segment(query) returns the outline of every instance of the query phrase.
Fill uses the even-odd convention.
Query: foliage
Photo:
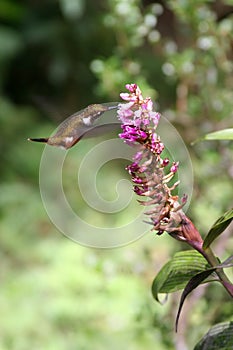
[[[152,225],[152,229],[160,236],[165,232],[173,238],[189,245],[195,250],[196,254],[188,251],[177,254],[169,263],[165,264],[154,280],[152,287],[153,296],[158,302],[158,292],[170,293],[184,288],[181,298],[176,318],[176,332],[178,327],[178,322],[185,299],[192,291],[214,273],[214,280],[219,281],[233,299],[233,284],[223,270],[232,266],[233,254],[222,264],[214,254],[211,246],[214,240],[219,237],[232,221],[233,213],[232,208],[218,219],[208,233],[204,240],[193,223],[184,212],[183,208],[187,200],[186,196],[181,197],[172,191],[179,186],[179,181],[171,186],[169,182],[178,171],[179,163],[173,162],[168,158],[164,158],[163,154],[164,144],[157,132],[157,128],[160,121],[160,114],[153,110],[153,104],[149,96],[144,98],[137,84],[126,84],[127,93],[121,93],[120,97],[128,103],[119,104],[118,111],[118,116],[121,121],[122,132],[118,135],[126,143],[137,150],[131,162],[126,168],[129,173],[134,184],[133,191],[144,199],[137,202],[149,209],[145,213],[149,219],[148,223]]]
[[[97,251],[75,245],[59,235],[50,222],[42,205],[38,185],[38,173],[42,147],[26,143],[28,136],[47,136],[63,118],[91,103],[115,101],[125,83],[133,81],[139,84],[144,93],[156,99],[157,106],[178,129],[187,145],[204,134],[232,127],[233,76],[232,71],[232,1],[180,1],[104,0],[100,2],[88,0],[30,1],[0,0],[0,127],[1,131],[0,216],[1,269],[2,291],[0,299],[2,320],[0,347],[4,349],[67,349],[86,348],[104,349],[122,346],[131,349],[174,349],[184,342],[190,350],[212,324],[230,320],[232,316],[232,304],[219,286],[212,285],[207,299],[198,302],[198,308],[194,309],[191,302],[196,298],[191,294],[186,307],[192,308],[192,315],[183,314],[180,332],[173,341],[173,326],[170,321],[173,317],[175,294],[164,307],[152,303],[152,298],[147,292],[154,275],[179,247],[167,238],[156,238],[151,234],[130,246],[109,252]],[[197,142],[190,150],[195,176],[195,185],[190,215],[202,232],[208,232],[213,221],[227,211],[232,200],[232,141]],[[232,250],[232,241],[227,239],[231,231],[230,225],[215,243],[217,253],[226,258]],[[72,161],[65,184],[75,204],[87,216],[88,212],[82,205],[81,199],[73,191]],[[115,168],[100,180],[103,189],[108,183],[108,196],[114,195],[109,183],[112,176],[121,176],[122,171]],[[79,147],[81,155],[86,153],[90,144],[85,140]],[[92,212],[93,221],[101,219]]]
[[[215,326],[211,328],[206,336],[195,346],[194,350],[200,350],[204,348],[206,348],[210,350],[224,349],[228,349],[232,348],[233,344],[232,333],[232,322],[227,322],[229,323],[215,325]]]

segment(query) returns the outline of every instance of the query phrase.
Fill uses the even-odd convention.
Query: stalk
[[[222,268],[218,269],[216,269],[216,273],[218,276],[220,280],[220,281],[231,297],[233,297],[233,285],[224,272]],[[205,249],[202,249],[202,254],[206,259],[212,267],[219,265],[219,262],[217,258],[210,247],[209,247]]]

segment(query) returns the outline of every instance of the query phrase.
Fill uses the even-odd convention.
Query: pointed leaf
[[[179,319],[184,302],[187,296],[198,286],[210,275],[216,270],[216,266],[215,268],[211,268],[205,271],[203,271],[197,274],[193,277],[190,280],[186,286],[181,296],[181,297],[177,314],[176,319],[175,327],[176,331],[177,331]]]
[[[203,249],[204,249],[208,248],[213,241],[224,231],[231,222],[233,218],[233,208],[222,215],[214,224],[208,233],[204,241],[203,245]]]
[[[213,326],[205,335],[199,342],[195,347],[194,350],[201,350],[205,349],[212,350],[228,350],[233,349],[233,322],[224,322],[226,323],[221,323]]]
[[[232,267],[233,265],[231,262],[233,260],[233,256],[230,256],[229,258],[224,261],[224,262],[219,264],[214,267],[209,268],[206,270],[199,273],[192,277],[185,287],[181,297],[177,314],[175,326],[176,331],[177,331],[179,318],[181,313],[182,308],[185,300],[188,295],[189,294],[205,280],[210,276],[217,269],[221,269],[225,268]],[[207,280],[210,281],[219,281],[218,277],[217,279]]]
[[[233,263],[231,263],[229,262],[233,260],[233,259],[232,255],[231,257],[227,259],[227,260],[222,263],[219,264],[214,267],[216,269],[223,269],[231,267],[233,267]]]
[[[205,259],[201,254],[196,251],[192,250],[176,253],[174,257],[169,262],[164,265],[155,278],[152,285],[152,293],[154,298],[159,302],[158,295],[160,293],[169,293],[177,291],[183,289],[190,279],[199,272],[206,270],[209,266]]]
[[[227,128],[229,129],[225,129],[210,133],[207,134],[202,137],[201,137],[193,142],[192,144],[194,144],[201,141],[206,140],[233,140],[233,128]]]
[[[228,267],[233,264],[230,264],[233,259],[233,255],[232,255],[224,261],[221,265],[224,267],[222,268]]]

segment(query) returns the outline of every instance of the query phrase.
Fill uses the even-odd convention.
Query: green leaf
[[[213,241],[224,231],[231,222],[233,218],[233,209],[231,209],[225,213],[217,220],[209,231],[204,241],[203,245],[203,249],[204,249],[208,248]]]
[[[228,350],[233,349],[233,323],[232,321],[230,322],[226,322],[215,325],[212,327],[198,343],[195,347],[194,350],[201,350],[205,349],[212,350]]]
[[[154,298],[159,302],[158,295],[160,293],[169,293],[177,291],[183,289],[191,278],[199,272],[206,270],[209,266],[205,259],[201,254],[196,251],[192,250],[176,253],[174,257],[170,261],[164,265],[155,278],[152,285],[152,293]]]
[[[233,128],[227,128],[229,129],[225,129],[210,133],[207,134],[202,137],[199,138],[192,143],[193,144],[194,144],[201,141],[206,140],[233,140]]]
[[[232,255],[228,258],[222,263],[220,264],[224,267],[223,268],[230,266],[231,266],[231,262],[233,259],[233,255]]]

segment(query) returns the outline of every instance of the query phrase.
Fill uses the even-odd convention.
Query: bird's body
[[[68,149],[75,145],[88,131],[92,129],[94,123],[103,113],[112,109],[118,108],[118,106],[108,106],[100,104],[94,104],[90,105],[80,112],[74,114],[63,121],[58,128],[57,132],[53,136],[46,138],[30,138],[27,140],[39,142],[46,143],[53,146],[58,146],[63,148]]]

